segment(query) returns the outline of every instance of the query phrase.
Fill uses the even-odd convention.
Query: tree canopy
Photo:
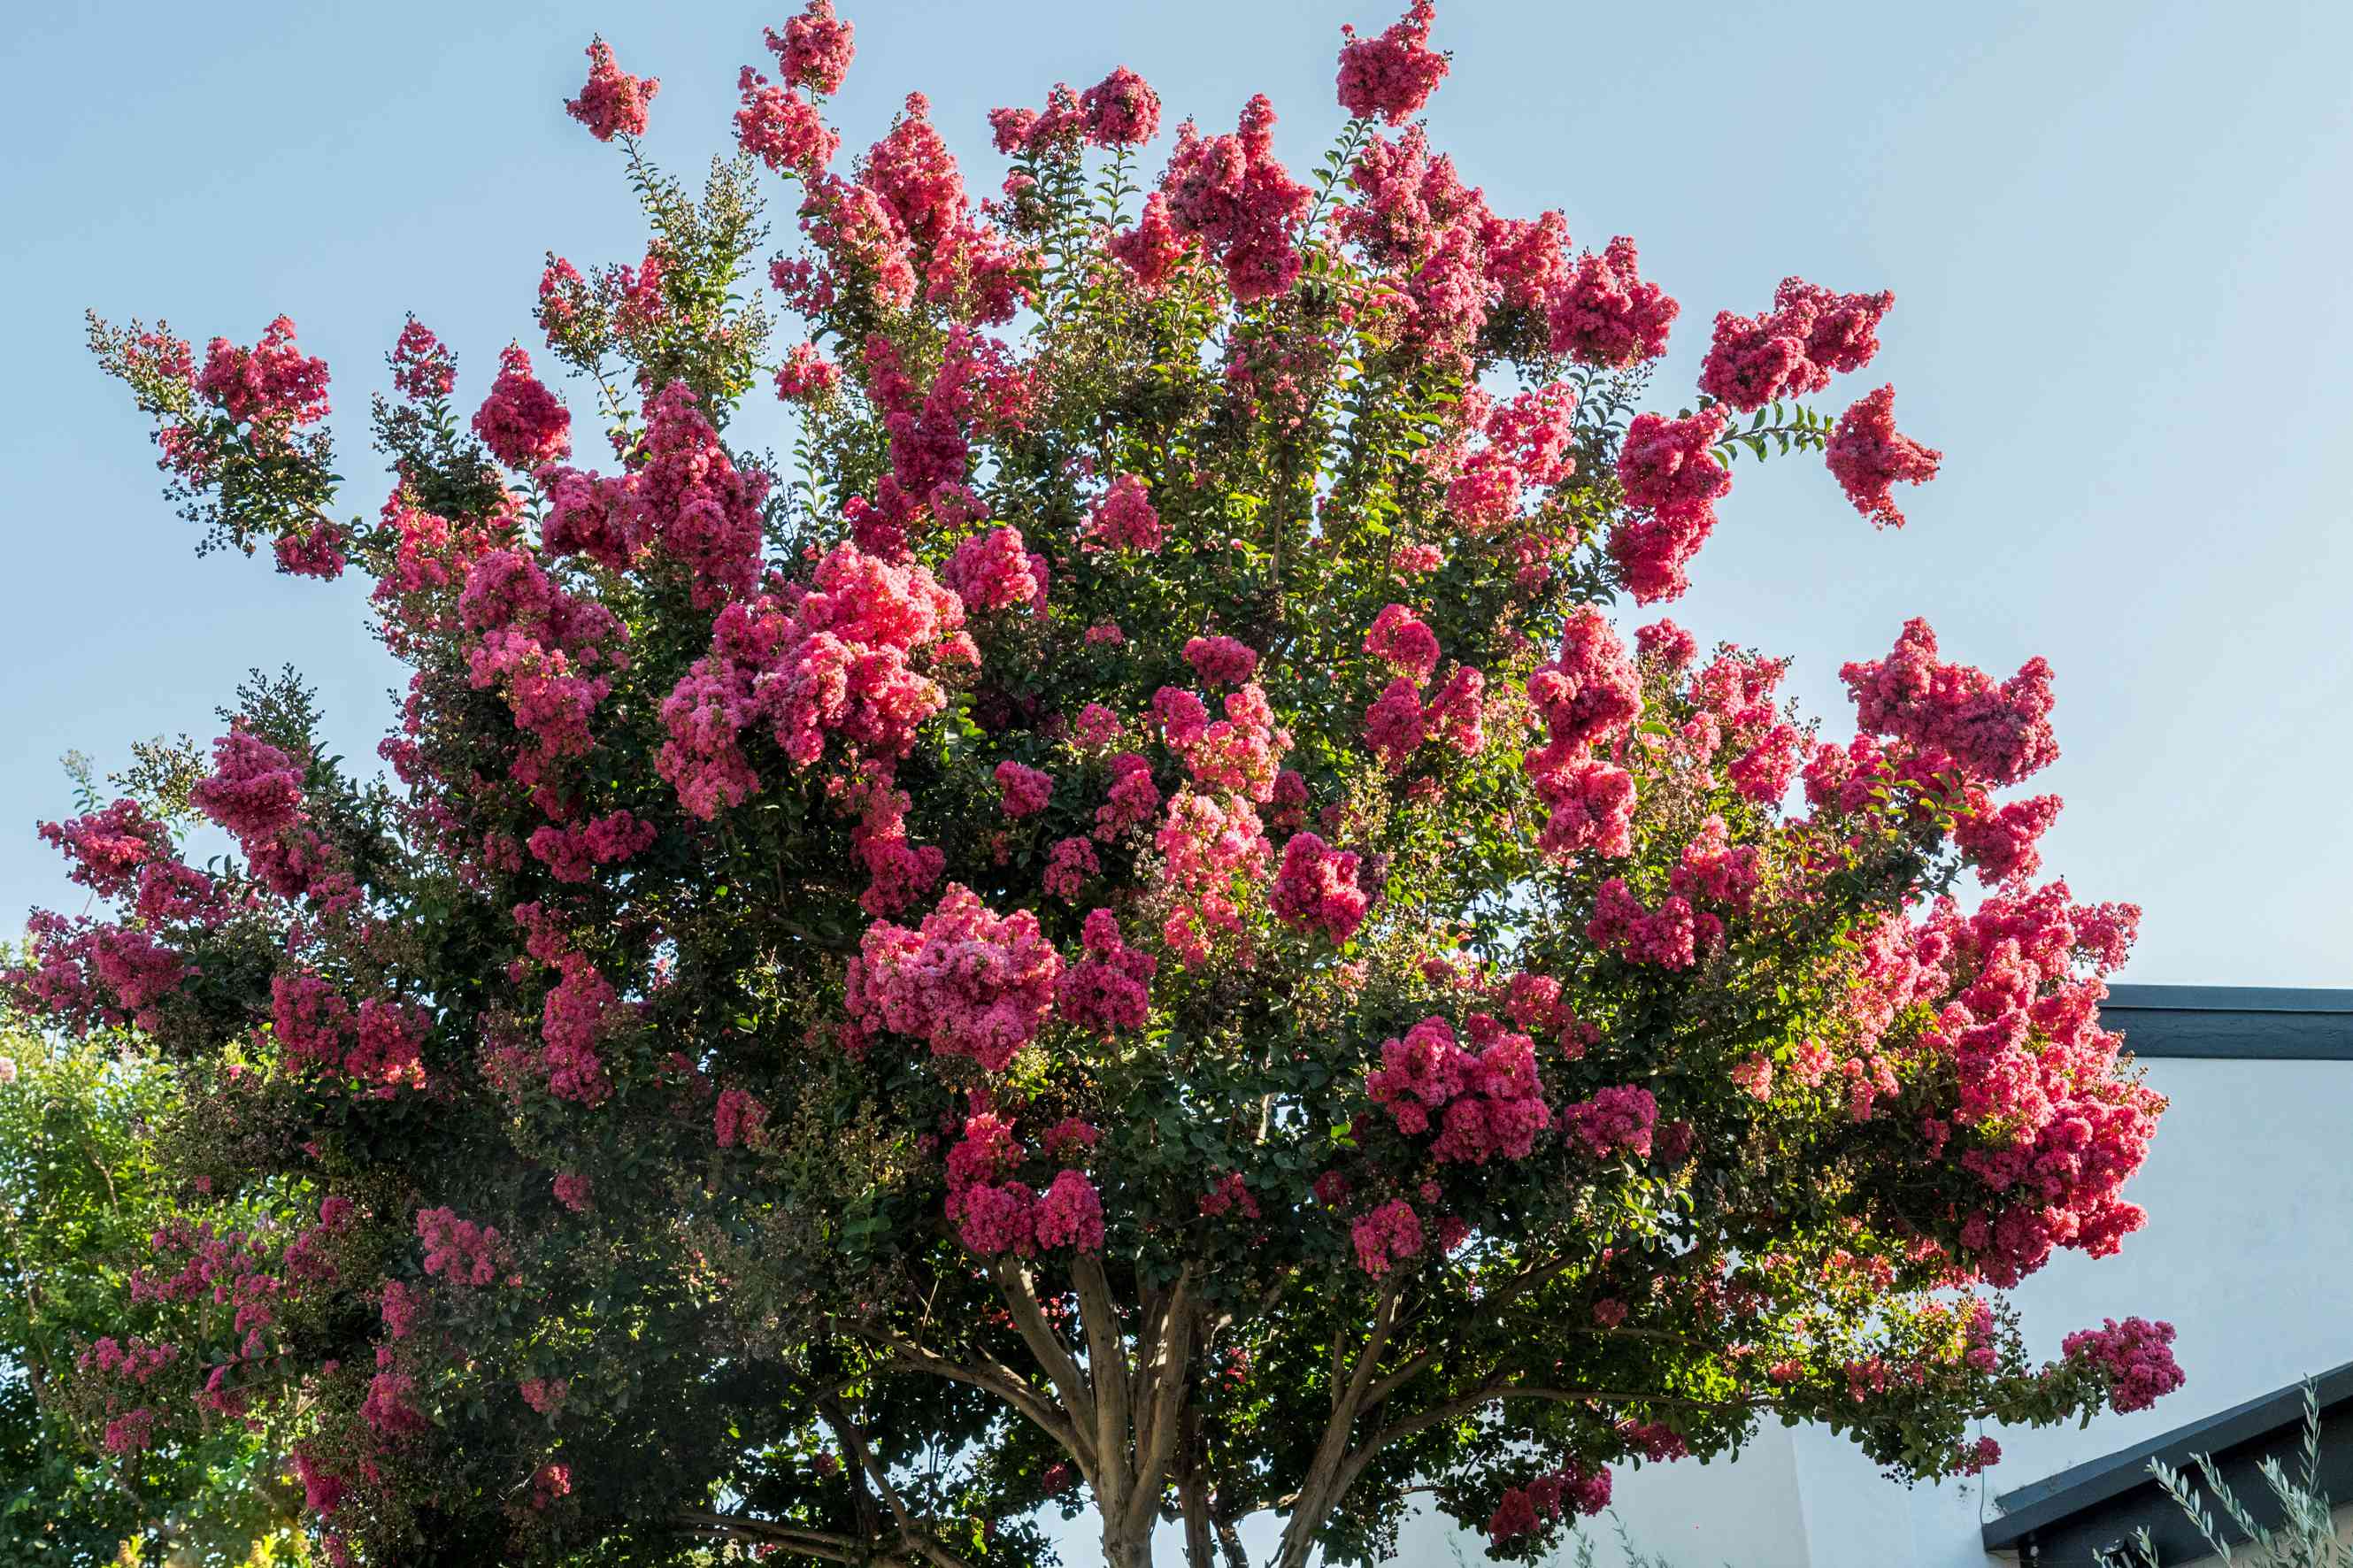
[[[1303,180],[1279,162],[1263,96],[1227,132],[1184,122],[1147,184],[1161,101],[1133,70],[990,116],[1003,189],[976,203],[919,93],[871,150],[846,163],[824,108],[852,62],[852,26],[813,0],[743,73],[736,150],[691,189],[646,151],[656,91],[599,39],[571,116],[618,152],[651,230],[642,258],[543,271],[534,351],[512,344],[469,418],[452,350],[412,318],[372,417],[393,481],[374,516],[339,511],[326,369],[280,317],[250,346],[92,320],[92,347],[153,418],[170,490],[206,540],[306,578],[365,574],[373,630],[412,672],[378,772],[326,755],[301,679],[256,677],[211,744],[146,747],[116,797],[46,826],[100,912],[37,916],[7,984],[54,1040],[126,1036],[168,1092],[135,1156],[158,1209],[142,1257],[100,1277],[49,1398],[129,1495],[221,1440],[258,1447],[334,1562],[1046,1563],[1045,1516],[1093,1505],[1113,1568],[1146,1563],[1166,1521],[1193,1563],[1245,1568],[1242,1521],[1276,1515],[1281,1568],[1379,1560],[1410,1506],[1433,1506],[1525,1561],[1608,1500],[1609,1466],[1730,1452],[1767,1421],[1826,1424],[1899,1476],[1938,1477],[1993,1460],[1971,1426],[2137,1407],[2178,1383],[2164,1324],[2111,1320],[2035,1360],[2003,1295],[2063,1247],[2107,1254],[2142,1220],[2121,1194],[2162,1110],[2096,1013],[2138,913],[2035,879],[2055,796],[2009,795],[2056,754],[2044,663],[2000,678],[1947,658],[1925,622],[1845,670],[1857,732],[1830,740],[1781,697],[1784,661],[1635,616],[1681,592],[1737,468],[1810,454],[1875,525],[1941,460],[1896,428],[1887,386],[1831,415],[1804,401],[1873,363],[1893,298],[1785,279],[1757,316],[1723,312],[1688,403],[1651,395],[1679,312],[1623,237],[1577,248],[1559,215],[1500,216],[1429,142],[1419,111],[1446,73],[1429,3],[1340,48],[1336,142]],[[745,401],[774,395],[792,412],[789,452],[730,442]],[[765,201],[797,192],[797,240],[772,257]],[[236,847],[192,866],[177,835],[202,824]]]

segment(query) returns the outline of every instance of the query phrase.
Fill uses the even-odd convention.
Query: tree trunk
[[[1142,1531],[1124,1535],[1107,1521],[1104,1530],[1102,1543],[1106,1568],[1151,1568],[1153,1560],[1152,1531],[1149,1522]]]

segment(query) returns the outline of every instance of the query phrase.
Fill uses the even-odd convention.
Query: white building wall
[[[1979,1526],[1994,1511],[1991,1498],[2353,1359],[2353,1062],[2162,1058],[2146,1063],[2149,1081],[2172,1101],[2129,1195],[2148,1209],[2149,1222],[2116,1256],[2096,1261],[2065,1253],[2014,1292],[2031,1350],[2053,1357],[2065,1332],[2132,1314],[2174,1322],[2186,1385],[2148,1410],[2050,1430],[1988,1428],[2003,1447],[2003,1461],[1978,1480],[1907,1489],[1887,1481],[1847,1443],[1810,1428],[1767,1428],[1736,1463],[1654,1467],[1617,1476],[1617,1510],[1635,1547],[1686,1568],[1987,1568]],[[1408,1528],[1396,1561],[1404,1564],[1482,1561],[1482,1541],[1451,1539],[1445,1521],[1430,1519]],[[1604,1528],[1600,1563],[1623,1562]]]

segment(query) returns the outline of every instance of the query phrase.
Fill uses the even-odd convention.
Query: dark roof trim
[[[2101,1009],[2103,1025],[2125,1034],[2127,1048],[2137,1057],[2238,1059],[2353,1060],[2353,989],[2114,984]]]
[[[2155,1458],[2179,1468],[2194,1454],[2225,1455],[2225,1451],[2297,1431],[2303,1419],[2304,1386],[2300,1383],[2246,1402],[2134,1447],[2072,1468],[1996,1498],[2004,1513],[1983,1526],[1981,1533],[1987,1551],[2015,1550],[2021,1542],[2086,1521],[2086,1517],[2124,1506],[2122,1500],[2137,1490],[2158,1491],[2147,1465]],[[2353,1404],[2353,1363],[2348,1363],[2315,1379],[2324,1421]]]

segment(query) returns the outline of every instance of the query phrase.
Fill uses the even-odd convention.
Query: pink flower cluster
[[[1879,349],[1876,328],[1893,304],[1893,293],[1841,294],[1791,276],[1778,285],[1771,311],[1756,319],[1724,310],[1715,319],[1714,342],[1702,368],[1700,390],[1744,412],[1755,410],[1779,397],[1814,393],[1828,386],[1831,374],[1862,370]]]
[[[1238,885],[1255,883],[1264,877],[1272,850],[1250,801],[1230,795],[1223,799],[1186,788],[1173,798],[1154,843],[1164,860],[1160,885],[1173,906],[1163,924],[1163,939],[1188,969],[1208,961],[1212,942],[1219,933],[1240,937],[1245,925],[1237,896]]]
[[[248,350],[218,336],[209,341],[205,366],[195,375],[195,391],[235,422],[247,426],[255,437],[267,440],[282,440],[290,430],[323,419],[331,410],[328,398],[329,371],[324,360],[303,354],[295,343],[295,324],[282,313],[269,323],[255,346]]]
[[[1211,721],[1207,707],[1194,692],[1166,686],[1154,695],[1153,711],[1166,746],[1183,762],[1195,783],[1207,790],[1222,791],[1261,804],[1271,800],[1279,763],[1293,742],[1290,731],[1278,726],[1265,689],[1254,682],[1246,682],[1222,700],[1223,717]]]
[[[1620,1149],[1643,1159],[1651,1157],[1658,1107],[1651,1092],[1634,1085],[1601,1089],[1590,1100],[1570,1103],[1561,1108],[1560,1118],[1565,1137],[1582,1147],[1596,1159],[1606,1159]]]
[[[168,828],[149,817],[137,801],[125,797],[96,813],[74,818],[65,823],[40,823],[37,836],[60,849],[72,863],[69,879],[90,889],[100,898],[114,899],[130,890],[148,864],[173,856]]]
[[[1573,384],[1559,382],[1524,391],[1495,405],[1486,417],[1483,444],[1465,459],[1446,490],[1449,511],[1465,531],[1476,534],[1494,531],[1516,519],[1525,489],[1555,487],[1574,474],[1576,463],[1570,449],[1577,397]]]
[[[1092,842],[1086,837],[1075,836],[1057,840],[1049,852],[1048,864],[1041,879],[1045,890],[1057,898],[1075,900],[1088,884],[1102,873],[1101,864]]]
[[[1156,134],[1162,107],[1159,96],[1138,73],[1123,65],[1080,96],[1080,107],[1084,121],[1085,141],[1095,146],[1108,148],[1143,145]]]
[[[1184,232],[1199,237],[1226,272],[1229,291],[1239,304],[1287,293],[1303,268],[1293,229],[1312,202],[1311,189],[1293,180],[1272,154],[1273,108],[1262,93],[1245,105],[1235,134],[1204,138],[1189,120],[1181,127],[1163,185],[1170,214]]]
[[[1417,687],[1429,678],[1441,658],[1441,650],[1434,632],[1407,606],[1391,602],[1377,614],[1365,638],[1365,651],[1377,660],[1408,677]]]
[[[1459,1045],[1453,1029],[1441,1018],[1430,1017],[1382,1046],[1382,1067],[1368,1072],[1365,1085],[1373,1100],[1387,1107],[1399,1132],[1420,1136],[1438,1117],[1441,1131],[1430,1149],[1435,1160],[1484,1164],[1492,1156],[1518,1161],[1532,1153],[1536,1135],[1551,1125],[1551,1114],[1544,1100],[1530,1037],[1504,1031],[1493,1018],[1476,1014],[1467,1023],[1481,1051],[1475,1056]]]
[[[1617,474],[1628,506],[1641,515],[1620,518],[1612,526],[1607,546],[1629,590],[1642,605],[1678,595],[1689,585],[1684,567],[1706,540],[1716,521],[1713,503],[1731,489],[1731,473],[1711,450],[1727,427],[1721,409],[1711,407],[1684,418],[1670,418],[1652,413],[1639,414],[1631,420],[1620,449]]]
[[[1385,1203],[1353,1221],[1352,1242],[1359,1268],[1369,1276],[1381,1277],[1394,1266],[1421,1254],[1425,1241],[1422,1223],[1411,1205],[1400,1198]]]
[[[364,998],[355,1015],[343,997],[321,975],[295,971],[281,971],[272,977],[272,1033],[287,1064],[299,1069],[349,1075],[378,1098],[390,1097],[399,1087],[422,1087],[421,1046],[432,1028],[432,1016],[421,1007],[378,997]]]
[[[512,765],[514,777],[528,784],[543,782],[552,763],[586,755],[592,746],[589,718],[610,691],[610,678],[589,671],[625,657],[616,648],[628,636],[618,618],[596,599],[571,595],[555,585],[536,560],[521,549],[492,550],[475,559],[458,603],[463,626],[482,635],[469,655],[469,680],[475,689],[502,690],[519,730],[531,737],[531,744]]]
[[[530,470],[569,455],[570,415],[554,395],[533,376],[529,354],[518,344],[511,344],[501,353],[500,372],[485,402],[473,416],[472,428],[498,459],[511,468]]]
[[[561,977],[543,999],[541,1065],[547,1073],[549,1091],[557,1098],[588,1105],[601,1103],[612,1090],[596,1047],[614,1021],[618,993],[587,958],[577,952],[564,952],[556,961]]]
[[[783,77],[787,82],[815,93],[830,95],[839,90],[855,54],[853,24],[838,19],[831,0],[808,0],[802,12],[786,22],[781,35],[775,29],[766,30],[766,46],[776,55]]]
[[[1024,605],[1041,614],[1047,603],[1047,572],[1043,556],[1028,549],[1018,530],[1001,525],[959,542],[942,573],[944,580],[959,596],[967,611],[981,615]]]
[[[947,1215],[958,1224],[960,1238],[970,1250],[985,1258],[1011,1253],[1027,1257],[1039,1247],[1070,1247],[1081,1253],[1100,1253],[1106,1237],[1100,1194],[1082,1171],[1060,1170],[1041,1195],[1020,1181],[1007,1179],[1027,1156],[1008,1124],[990,1112],[967,1119],[962,1141],[950,1151],[947,1162]]]
[[[1173,275],[1189,243],[1189,232],[1179,226],[1166,193],[1155,190],[1147,195],[1143,212],[1135,226],[1112,234],[1104,243],[1107,252],[1129,269],[1138,288],[1147,294],[1158,291]]]
[[[842,374],[840,365],[827,358],[814,344],[802,342],[788,352],[774,381],[779,398],[787,402],[814,403],[831,395],[840,384]]]
[[[1232,637],[1192,637],[1185,644],[1184,656],[1204,684],[1239,686],[1251,679],[1261,660],[1257,652]]]
[[[751,66],[740,68],[737,86],[741,105],[735,116],[738,146],[774,171],[817,182],[839,148],[841,137],[825,123],[816,104],[801,97],[791,83],[775,84]]]
[[[2066,1335],[2062,1343],[2062,1355],[2070,1362],[2098,1364],[2111,1379],[2111,1405],[2119,1414],[2145,1409],[2160,1397],[2180,1387],[2186,1380],[2169,1348],[2177,1334],[2172,1323],[2129,1317],[2121,1322],[2106,1318],[2101,1329],[2079,1331]]]
[[[1712,948],[1722,939],[1723,922],[1715,914],[1694,911],[1690,899],[1680,892],[1669,895],[1655,911],[1645,907],[1622,879],[1612,877],[1597,889],[1594,912],[1586,928],[1588,939],[1633,963],[1676,970],[1693,966],[1703,948]]]
[[[459,1217],[447,1206],[418,1210],[415,1217],[416,1233],[425,1246],[424,1270],[429,1276],[447,1278],[449,1283],[479,1287],[494,1283],[512,1260],[503,1238],[496,1227],[487,1227]]]
[[[1528,677],[1527,699],[1547,728],[1546,744],[1526,754],[1523,765],[1550,813],[1538,842],[1546,854],[1562,862],[1588,850],[1613,857],[1629,854],[1635,790],[1631,774],[1617,764],[1594,758],[1593,748],[1613,742],[1627,732],[1641,711],[1641,681],[1621,641],[1597,608],[1580,605],[1567,619],[1560,653]]]
[[[1337,82],[1337,100],[1354,119],[1365,120],[1378,118],[1394,125],[1419,112],[1449,70],[1446,56],[1428,47],[1435,10],[1431,0],[1413,0],[1406,15],[1375,37],[1359,39],[1352,26],[1344,25]]]
[[[1016,818],[1035,815],[1045,810],[1050,802],[1054,790],[1052,775],[1008,759],[997,764],[993,775],[1000,790],[1000,807],[1007,816]]]
[[[1615,237],[1599,256],[1588,252],[1581,256],[1573,273],[1545,298],[1550,350],[1594,366],[1627,367],[1664,354],[1671,327],[1681,308],[1656,285],[1639,277],[1637,247],[1630,237]]]
[[[1086,536],[1108,548],[1154,553],[1161,548],[1164,535],[1160,518],[1151,504],[1145,480],[1131,473],[1121,473],[1114,478],[1105,493],[1091,511],[1085,531]]]
[[[1358,880],[1359,857],[1354,852],[1335,850],[1314,833],[1301,832],[1286,841],[1271,893],[1271,905],[1277,917],[1299,930],[1321,932],[1335,945],[1346,942],[1363,921],[1369,901]]]
[[[1157,961],[1150,954],[1125,945],[1116,917],[1110,909],[1091,910],[1082,923],[1082,956],[1063,971],[1055,991],[1059,1016],[1074,1026],[1094,1030],[1106,1037],[1117,1031],[1141,1028],[1149,1017],[1150,983],[1157,969]]]
[[[1756,844],[1732,846],[1727,825],[1719,814],[1704,818],[1698,832],[1685,847],[1670,878],[1670,890],[1693,901],[1713,903],[1735,911],[1746,911],[1761,881],[1761,851]]]
[[[1895,431],[1893,414],[1894,387],[1887,384],[1862,397],[1843,414],[1824,449],[1825,461],[1858,511],[1882,527],[1902,527],[1905,519],[1893,499],[1892,485],[1898,481],[1919,485],[1935,477],[1940,464],[1941,453]]]
[[[868,930],[846,975],[845,1006],[860,1029],[883,1029],[928,1041],[935,1054],[968,1057],[988,1072],[1001,1072],[1044,1026],[1052,1010],[1061,961],[1029,910],[1000,917],[990,912],[972,890],[953,882],[916,931],[880,921]]]
[[[533,831],[527,844],[533,856],[549,867],[552,875],[559,881],[576,883],[589,880],[595,866],[628,861],[651,846],[658,834],[653,824],[638,819],[625,808],[585,824],[565,826],[544,825]]]
[[[649,106],[659,89],[659,79],[633,77],[620,69],[611,47],[597,37],[586,50],[592,67],[579,96],[565,102],[566,111],[600,142],[609,142],[615,135],[634,136],[643,134],[649,121]]]
[[[1968,777],[1995,785],[2016,784],[2057,758],[2058,752],[2049,717],[2054,704],[2048,663],[2032,658],[2012,677],[1999,683],[1980,669],[1939,662],[1936,637],[1925,620],[1908,620],[1891,654],[1883,659],[1844,664],[1840,672],[1857,705],[1859,728],[1905,742],[1915,749],[1917,765],[1932,773],[1956,767]]]
[[[722,1149],[740,1146],[754,1150],[762,1145],[764,1131],[769,1112],[766,1105],[744,1089],[732,1086],[721,1091],[714,1104],[713,1120],[714,1142]]]
[[[1533,1534],[1567,1512],[1588,1516],[1598,1515],[1609,1507],[1612,1491],[1610,1473],[1605,1468],[1572,1465],[1504,1491],[1486,1526],[1486,1534],[1498,1544]]]
[[[2020,880],[2032,876],[2042,864],[2038,842],[2055,820],[2064,803],[2057,795],[2043,795],[2010,802],[1995,809],[1981,790],[1970,789],[1969,812],[1960,817],[1953,832],[1954,842],[1975,865],[1981,879],[1989,884]]]
[[[821,758],[828,737],[838,738],[855,757],[892,764],[912,746],[916,728],[945,703],[944,692],[915,666],[918,658],[971,658],[959,601],[919,565],[892,565],[844,542],[820,560],[812,587],[728,604],[714,623],[711,655],[696,662],[661,706],[669,738],[658,755],[658,772],[677,789],[683,808],[706,819],[749,798],[760,783],[740,746],[744,731],[765,723],[793,768],[807,769]]]
[[[301,771],[290,756],[239,726],[213,742],[214,773],[190,788],[189,803],[228,831],[251,854],[253,845],[272,838],[298,819],[302,798]]]

